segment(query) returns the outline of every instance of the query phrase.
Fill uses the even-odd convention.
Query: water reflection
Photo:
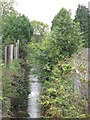
[[[28,113],[30,118],[40,118],[41,116],[40,106],[38,102],[40,95],[41,88],[41,84],[38,79],[38,78],[33,75],[31,76],[30,77],[30,83],[29,87],[30,93],[28,97]]]

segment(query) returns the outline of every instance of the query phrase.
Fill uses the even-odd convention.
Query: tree
[[[36,43],[30,45],[30,51],[32,51],[31,57],[34,58],[35,62],[35,63],[39,64],[41,73],[41,78],[45,78],[44,77],[48,79],[51,74],[51,72],[53,68],[54,65],[58,64],[59,61],[66,60],[66,59],[71,57],[71,55],[75,53],[78,49],[80,44],[81,44],[82,40],[82,38],[80,30],[79,25],[78,23],[74,23],[70,16],[68,11],[65,9],[61,9],[59,13],[59,15],[58,17],[56,16],[55,18],[61,18],[55,21],[51,31],[50,34],[46,35],[44,39],[43,39],[41,43],[40,42]],[[64,12],[64,16],[63,14]]]
[[[24,15],[19,14],[18,12],[14,10],[13,5],[14,4],[13,0],[11,2],[10,0],[8,1],[3,2],[3,4],[1,8],[2,10],[2,40],[3,48],[4,50],[4,46],[8,44],[12,44],[18,40],[20,41],[20,57],[26,58],[25,57],[27,52],[26,51],[26,44],[31,41],[31,37],[33,34],[33,29],[30,22],[28,18]]]
[[[63,56],[64,57],[69,57],[76,51],[77,51],[79,45],[81,44],[82,38],[78,22],[76,23],[72,20],[70,15],[69,11],[68,11],[64,8],[62,8],[57,14],[54,18],[52,22],[51,31],[54,31],[54,42],[56,43],[53,43],[57,45],[56,46],[60,48],[59,54],[57,55],[62,54]]]
[[[33,29],[28,18],[24,15],[14,13],[12,14],[11,15],[6,17],[3,21],[2,24],[2,29],[3,27],[2,31],[3,37],[2,35],[3,43],[8,44],[9,43],[13,43],[13,42],[18,40],[19,39],[22,46],[22,44],[26,44],[26,43],[30,42],[32,34],[33,34]]]
[[[83,32],[84,38],[85,39],[84,42],[84,47],[88,47],[88,8],[86,8],[86,7],[82,5],[78,5],[78,7],[76,11],[75,19],[74,20],[75,22],[79,22],[80,24],[81,31]]]
[[[37,41],[35,42],[42,41],[42,39],[43,39],[45,34],[48,33],[49,29],[48,25],[43,23],[43,22],[38,21],[34,20],[35,21],[31,21],[31,23],[33,27],[34,31],[33,36],[33,40]]]
[[[15,12],[14,7],[13,9],[14,0],[0,0],[0,36],[2,36],[2,23],[7,16],[11,16],[9,15],[13,13],[11,12]],[[0,38],[0,42],[3,42],[1,40]]]
[[[13,12],[17,12],[15,11],[13,6],[15,2],[13,1],[15,0],[0,0],[0,10],[2,18],[5,19],[5,17],[10,16],[10,14],[12,14]]]
[[[62,30],[63,28],[63,24],[65,26],[69,26],[70,22],[71,24],[70,12],[68,11],[64,8],[62,8],[57,14],[52,21],[52,22],[51,30],[53,30],[57,27],[61,28]]]

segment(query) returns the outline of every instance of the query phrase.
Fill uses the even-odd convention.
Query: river
[[[20,98],[20,101],[22,102],[18,102],[17,106],[21,106],[16,110],[16,109],[13,110],[14,118],[21,118],[19,119],[24,118],[26,119],[31,118],[41,118],[41,113],[39,101],[38,101],[40,97],[41,87],[41,83],[38,78],[35,74],[34,71],[36,69],[31,69],[29,74],[28,81],[28,91],[29,93],[27,97],[26,96],[24,97]],[[16,103],[15,99],[13,103]],[[24,96],[24,94],[22,95]]]
[[[38,76],[30,75],[29,88],[30,93],[28,97],[28,113],[30,118],[40,118],[41,116],[40,106],[38,101],[40,96],[41,86],[41,84],[37,77]]]

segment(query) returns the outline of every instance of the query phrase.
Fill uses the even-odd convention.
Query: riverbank
[[[88,74],[88,49],[82,49],[82,50],[75,54],[73,54],[71,58],[58,62],[58,64],[54,66],[50,76],[48,79],[44,79],[43,82],[42,86],[41,99],[40,103],[41,107],[42,114],[44,118],[87,118],[88,114],[88,78],[87,80]]]
[[[2,112],[2,116],[5,117],[16,117],[19,111],[19,115],[21,111],[22,114],[22,111],[23,107],[24,109],[26,108],[27,110],[27,101],[26,99],[28,95],[28,72],[29,74],[28,68],[25,62],[21,60],[18,60],[16,61],[11,65],[7,67],[3,66],[2,71],[3,69],[2,82],[2,87],[3,99],[2,103],[3,105]],[[21,116],[22,118],[22,115]]]

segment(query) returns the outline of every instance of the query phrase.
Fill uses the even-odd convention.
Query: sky
[[[34,20],[41,21],[48,24],[50,28],[51,24],[51,22],[56,14],[59,12],[62,7],[66,8],[67,10],[71,9],[72,16],[71,14],[71,16],[73,20],[75,13],[75,12],[78,6],[78,4],[82,4],[86,6],[87,7],[88,7],[88,3],[90,0],[16,0],[14,1],[18,4],[14,6],[16,10],[20,13],[25,14],[30,20],[30,21]]]

